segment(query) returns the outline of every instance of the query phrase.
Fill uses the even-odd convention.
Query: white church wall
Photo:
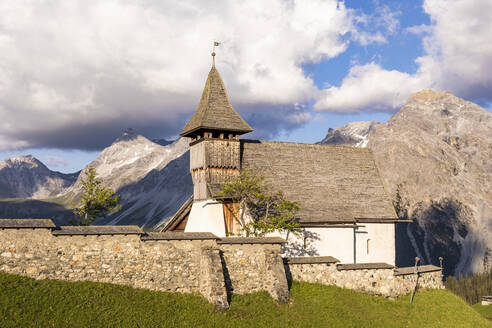
[[[224,216],[222,203],[212,200],[206,200],[202,201],[195,201],[192,206],[188,220],[185,228],[185,232],[210,232],[219,237],[225,237],[226,233],[225,232]]]
[[[363,227],[358,228],[356,234],[356,263],[363,263],[382,262],[395,265],[395,223],[362,223]]]
[[[305,228],[297,237],[294,233],[284,234],[276,234],[289,242],[284,247],[284,256],[296,257],[297,256],[332,256],[338,259],[342,263],[353,263],[354,259],[354,232],[353,228]]]
[[[299,256],[332,256],[338,259],[342,263],[367,263],[382,262],[395,265],[395,228],[394,223],[364,223],[355,234],[356,239],[354,244],[354,228],[306,228],[297,236],[291,233],[282,233],[272,234],[286,239],[288,242],[284,247],[284,256],[294,257]],[[354,246],[356,250],[354,255]]]

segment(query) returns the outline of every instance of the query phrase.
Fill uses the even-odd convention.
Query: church
[[[380,175],[371,149],[313,144],[240,139],[241,135],[252,132],[253,128],[238,114],[231,104],[223,81],[214,63],[208,75],[198,107],[179,135],[190,139],[190,169],[194,186],[193,195],[163,227],[163,231],[190,232],[211,232],[220,238],[237,232],[237,225],[230,213],[231,204],[218,197],[223,183],[238,176],[241,171],[248,169],[259,171],[264,174],[266,182],[276,190],[281,190],[286,199],[297,202],[301,208],[298,214],[301,229],[299,234],[279,233],[287,242],[284,246],[284,256],[333,256],[342,263],[359,263],[382,262],[395,265],[395,225],[398,219],[383,180]]]

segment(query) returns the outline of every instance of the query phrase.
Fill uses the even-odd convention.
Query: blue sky
[[[327,84],[339,86],[354,62],[365,63],[376,61],[385,69],[411,73],[415,73],[418,67],[415,62],[416,58],[423,55],[423,50],[421,37],[405,32],[405,28],[430,23],[429,16],[422,10],[422,1],[346,1],[346,6],[368,15],[375,14],[379,8],[386,6],[395,12],[400,25],[397,32],[392,35],[387,36],[389,42],[382,44],[361,45],[353,42],[344,53],[334,58],[317,63],[302,66],[306,73],[312,77],[316,85],[321,89]],[[313,118],[306,124],[297,129],[285,132],[274,139],[287,141],[312,143],[322,140],[328,129],[342,126],[350,122],[375,120],[383,123],[390,118],[393,112],[387,112],[329,113],[316,113]],[[380,26],[373,29],[384,33],[384,28]]]
[[[399,109],[411,93],[426,88],[445,90],[490,109],[492,101],[492,50],[488,48],[492,6],[488,0],[356,1],[251,1],[240,4],[223,0],[214,5],[192,0],[179,2],[165,1],[157,3],[127,3],[102,0],[89,6],[84,1],[39,3],[24,1],[7,1],[0,4],[0,120],[0,158],[31,154],[41,160],[51,169],[63,172],[74,172],[81,169],[130,126],[148,138],[174,138],[196,107],[210,64],[210,50],[213,39],[223,42],[217,50],[217,66],[226,84],[233,105],[255,129],[254,138],[313,143],[322,139],[329,128],[336,128],[349,122],[373,120],[384,122]]]

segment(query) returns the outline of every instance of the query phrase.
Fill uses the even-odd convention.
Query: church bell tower
[[[179,135],[190,138],[190,169],[194,186],[193,203],[186,227],[184,232],[211,232],[219,236],[225,236],[227,232],[224,216],[223,204],[215,199],[221,188],[221,184],[238,176],[240,172],[240,146],[239,135],[253,131],[253,130],[234,109],[231,104],[221,77],[215,66],[215,51],[213,55],[213,64],[208,76],[198,107]]]

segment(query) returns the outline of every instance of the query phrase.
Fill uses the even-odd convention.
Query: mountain
[[[0,163],[0,198],[44,198],[53,197],[63,193],[74,183],[79,173],[71,174],[65,174],[49,170],[44,164],[29,154],[28,156],[9,157]]]
[[[120,196],[121,210],[108,218],[97,221],[96,224],[134,224],[150,229],[174,214],[192,193],[192,182],[189,170],[189,148],[188,141],[182,138],[170,143],[163,139],[152,141],[128,128],[122,135],[100,153],[98,157],[81,171],[74,174],[64,174],[51,171],[43,164],[32,156],[25,156],[6,160],[0,164],[0,217],[50,217],[58,224],[65,224],[73,218],[72,209],[79,201],[83,192],[82,183],[90,164],[96,168],[97,176],[104,185],[113,189]]]
[[[491,269],[492,263],[492,114],[479,106],[448,93],[425,90],[412,95],[400,111],[384,123],[375,125],[371,122],[358,122],[330,131],[322,143],[366,146],[372,149],[380,171],[396,204],[400,216],[414,219],[414,223],[397,225],[397,238],[400,242],[400,254],[405,254],[407,258],[400,258],[408,266],[413,260],[413,256],[419,256],[424,262],[438,264],[440,255],[444,258],[445,274],[467,273]],[[363,142],[364,135],[361,131],[369,130]],[[363,128],[354,130],[354,126]]]
[[[156,143],[162,146],[166,146],[173,143],[174,142],[173,140],[161,139],[152,139],[152,142]]]
[[[342,127],[334,129],[330,127],[326,136],[322,141],[318,142],[318,144],[325,144],[346,146],[361,147],[366,147],[368,141],[367,137],[369,133],[375,129],[379,124],[379,123],[375,121],[371,121],[367,122],[361,121],[363,122],[353,122],[349,123]]]
[[[69,192],[76,195],[81,193],[81,181],[84,177],[89,165],[94,166],[97,172],[97,177],[101,179],[105,185],[115,190],[118,190],[126,186],[134,184],[143,179],[147,174],[153,170],[161,170],[171,161],[177,158],[183,154],[189,149],[188,142],[184,139],[180,139],[166,146],[162,146],[148,139],[131,129],[128,129],[108,147],[102,150],[98,157],[84,168],[74,185],[70,188]]]
[[[106,219],[100,221],[97,223],[124,224],[135,224],[147,228],[154,226],[164,219],[174,214],[177,210],[192,193],[192,183],[189,171],[189,144],[186,139],[181,138],[164,147],[144,137],[131,129],[128,129],[108,147],[104,149],[96,159],[83,169],[79,177],[73,186],[67,192],[65,203],[78,202],[82,193],[82,181],[85,177],[89,165],[93,165],[96,170],[98,178],[102,180],[103,184],[115,190],[120,196],[122,210]]]

